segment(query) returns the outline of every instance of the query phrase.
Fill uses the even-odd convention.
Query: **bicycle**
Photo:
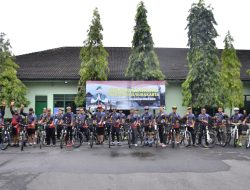
[[[185,124],[183,125],[181,125],[180,132],[180,144],[182,144],[187,147],[187,146],[191,145],[191,134],[189,130],[188,132],[188,127],[190,127],[189,125]]]
[[[42,147],[46,145],[46,133],[45,131],[46,127],[49,127],[45,124],[41,125],[39,125],[38,128],[37,141],[37,145],[38,143],[41,150],[42,148]]]
[[[201,126],[199,126],[198,131],[196,134],[196,139],[198,139],[198,143],[196,144],[200,144],[201,143],[201,145],[206,148],[210,148],[214,147],[215,143],[215,138],[216,140],[215,133],[212,131],[210,131],[208,126],[205,126],[205,129],[201,137],[201,142],[200,142],[199,143],[200,136],[202,132]]]
[[[167,131],[167,135],[166,133],[167,137],[167,142],[168,144],[171,143],[171,147],[174,148],[175,148],[176,142],[176,131],[174,127],[171,127],[171,129]]]
[[[28,140],[27,135],[27,129],[28,125],[22,124],[20,124],[21,130],[19,136],[20,136],[20,140],[19,138],[21,144],[20,149],[21,147],[21,151],[23,151],[25,146],[26,146],[27,140]]]
[[[250,148],[250,124],[246,124],[248,127],[246,134],[246,136],[245,145],[246,149]]]
[[[1,150],[6,150],[11,143],[11,132],[10,125],[11,124],[8,123],[4,124],[1,126],[2,128],[0,132],[0,144]]]
[[[227,146],[229,143],[230,133],[228,133],[227,126],[225,125],[223,126],[214,126],[213,131],[215,135],[216,140],[217,139],[216,141],[218,142],[217,144],[223,147]]]
[[[96,126],[97,125],[91,125],[90,128],[91,126],[90,130],[90,134],[89,138],[90,144],[89,142],[90,148],[93,148],[94,142],[96,143],[97,141]]]
[[[79,127],[73,127],[72,135],[73,145],[74,148],[78,148],[82,145],[83,141],[83,133],[80,131]]]
[[[229,143],[230,145],[232,139],[233,141],[233,146],[236,147],[237,147],[237,145],[239,137],[238,126],[242,124],[240,123],[231,123],[230,134],[231,134],[230,136]]]

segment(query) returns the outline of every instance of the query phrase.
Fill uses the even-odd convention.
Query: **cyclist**
[[[18,109],[13,107],[15,103],[13,100],[10,105],[10,111],[12,115],[11,125],[12,127],[13,141],[12,146],[16,146],[19,147],[19,138],[20,126],[21,121],[22,123],[22,118],[20,114],[18,113]]]
[[[69,106],[65,109],[67,110],[65,114],[63,116],[62,121],[63,119],[63,123],[67,128],[67,134],[65,138],[66,142],[68,146],[72,146],[73,142],[72,140],[73,138],[72,132],[73,132],[72,128],[74,124],[74,115],[72,111],[71,112],[71,107]]]
[[[27,122],[28,126],[27,126],[28,142],[30,146],[31,146],[36,144],[35,139],[35,127],[37,120],[37,118],[35,114],[34,115],[34,111],[33,108],[29,108],[29,112],[27,113],[24,112],[24,105],[21,105],[20,114],[26,117],[27,118]]]
[[[179,145],[180,141],[180,123],[181,117],[177,112],[177,106],[173,106],[172,108],[172,112],[170,113],[168,119],[169,117],[169,121],[172,128],[174,128],[174,129],[176,133],[176,140],[177,146]]]
[[[5,113],[6,103],[5,101],[2,101],[2,105],[0,107],[0,125],[3,125],[4,123],[4,117]]]
[[[2,129],[4,124],[4,120],[5,110],[6,105],[5,101],[2,101],[2,104],[0,108],[0,134],[2,134]],[[0,142],[1,144],[2,137],[1,135],[0,138]]]
[[[117,145],[120,146],[121,146],[120,139],[120,132],[121,122],[121,118],[120,114],[116,112],[116,107],[112,107],[113,109],[112,108],[112,113],[110,114],[110,118],[112,123],[111,126],[112,126],[111,130],[112,128],[111,134],[112,132],[112,141],[111,145],[114,146],[115,144],[115,135],[117,139]]]
[[[164,112],[164,108],[162,105],[159,109],[159,112],[156,117],[156,120],[159,131],[160,145],[160,146],[165,147],[166,147],[166,145],[164,137],[164,128],[165,128],[167,123],[168,117],[167,113]]]
[[[234,108],[234,113],[231,117],[230,119],[230,123],[239,123],[240,125],[238,127],[238,132],[239,138],[237,143],[239,147],[240,146],[241,148],[242,144],[242,129],[243,125],[242,127],[243,116],[240,112],[239,114],[239,108],[235,107],[237,108]]]
[[[143,128],[144,128],[146,134],[145,145],[152,146],[154,141],[153,137],[154,133],[154,128],[153,123],[154,125],[154,120],[153,116],[149,111],[149,107],[147,106],[144,107],[144,112],[141,117],[141,120],[143,124]]]
[[[137,115],[134,108],[131,108],[130,113],[127,117],[127,122],[131,125],[132,135],[132,143],[136,148],[138,145],[138,129],[139,125],[140,117],[138,114]]]
[[[54,147],[56,143],[55,136],[55,132],[54,117],[51,112],[51,109],[49,108],[47,108],[47,113],[45,117],[44,116],[40,123],[44,124],[46,127],[46,138],[47,146],[50,146],[50,141],[52,138],[52,143]]]
[[[219,133],[219,130],[222,130],[224,135],[223,139],[224,138],[225,141],[227,136],[226,131],[227,133],[226,129],[226,125],[225,122],[223,122],[227,116],[223,111],[223,108],[222,107],[218,107],[218,111],[215,115],[214,117],[215,121],[215,123],[217,134],[218,141],[223,145],[222,142],[223,144],[221,137]],[[225,144],[225,142],[224,140],[224,144]]]
[[[79,112],[76,118],[76,121],[75,121],[77,128],[78,126],[80,130],[86,137],[87,143],[89,140],[89,135],[87,121],[88,115],[85,113],[84,108],[79,108]]]
[[[187,110],[187,114],[185,115],[186,121],[187,126],[188,124],[188,130],[191,134],[192,141],[192,145],[195,146],[195,130],[194,132],[195,128],[195,116],[192,112],[192,107],[188,107]],[[189,144],[188,146],[190,146]]]
[[[204,108],[201,109],[201,114],[199,114],[198,118],[200,130],[199,140],[198,141],[198,145],[201,145],[201,142],[204,131],[205,133],[206,128],[209,124],[209,121],[212,117],[208,114],[206,113],[206,109]],[[205,146],[206,148],[206,145]]]
[[[61,108],[59,109],[57,114],[55,114],[54,119],[54,123],[56,127],[57,135],[57,139],[59,140],[61,136],[62,126],[63,120],[62,122],[63,114],[63,109]]]
[[[93,115],[93,124],[96,125],[97,129],[96,127],[97,137],[97,144],[103,144],[104,140],[104,135],[105,131],[104,127],[105,121],[105,116],[106,116],[105,112],[103,112],[102,104],[101,106],[100,103],[97,107],[97,113],[96,111]]]

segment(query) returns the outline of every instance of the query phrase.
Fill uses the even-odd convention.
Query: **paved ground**
[[[118,190],[136,189],[140,190],[167,189],[176,190],[186,189],[213,190],[211,189],[244,190],[250,190],[250,151],[243,148],[225,148],[217,147],[210,149],[194,148],[196,147],[188,148],[180,147],[179,149],[144,148],[139,147],[130,149],[126,146],[109,148],[106,146],[100,146],[90,149],[86,145],[78,149],[71,150],[61,149],[58,147],[46,147],[41,150],[39,148],[29,147],[23,152],[16,148],[10,148],[5,151],[0,151],[0,190],[63,190],[78,190],[76,189],[87,190],[97,189],[107,190],[120,189]]]

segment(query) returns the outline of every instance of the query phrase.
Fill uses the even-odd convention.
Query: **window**
[[[66,107],[70,106],[71,107],[73,112],[75,113],[76,109],[76,104],[75,106],[74,100],[76,95],[66,95],[68,94],[64,95],[60,94],[60,95],[55,94],[54,97],[54,113],[56,113],[59,107],[60,108],[64,108],[62,109],[66,110]]]
[[[250,112],[250,95],[245,95],[244,98],[244,107],[249,114]]]

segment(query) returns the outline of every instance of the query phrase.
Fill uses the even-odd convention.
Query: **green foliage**
[[[27,90],[25,86],[17,77],[17,72],[16,70],[20,67],[15,63],[14,58],[10,50],[11,46],[10,45],[9,40],[5,40],[5,34],[1,32],[0,37],[0,89],[0,98],[1,100],[5,100],[9,105],[12,100],[14,100],[15,101],[17,106],[21,105],[22,104],[28,105],[29,103],[25,97],[26,93],[26,89]]]
[[[241,64],[237,56],[236,51],[233,45],[233,41],[234,41],[230,33],[231,32],[228,32],[224,40],[224,50],[222,51],[221,60],[222,65],[221,70],[221,98],[224,106],[231,109],[236,106],[238,107],[243,106],[243,85],[241,80],[240,79],[240,72]]]
[[[147,22],[147,10],[146,10],[143,2],[140,2],[138,6],[137,11],[135,18],[136,24],[134,28],[134,34],[132,44],[132,50],[131,54],[129,58],[129,63],[125,73],[126,77],[127,77],[133,80],[164,80],[164,76],[161,70],[160,69],[160,64],[157,56],[154,50],[154,45],[152,37],[150,30],[151,30],[150,27]]]
[[[86,95],[86,81],[89,80],[107,80],[108,73],[109,71],[107,57],[108,59],[108,54],[104,47],[102,42],[103,38],[102,33],[103,29],[101,23],[99,14],[97,8],[94,10],[92,22],[88,31],[88,35],[87,40],[84,41],[84,44],[82,48],[80,53],[81,67],[79,72],[80,78],[78,85],[78,93],[75,99],[75,102],[77,106],[83,105],[84,100]]]
[[[189,12],[189,16],[187,18],[188,23],[187,27],[188,31],[188,45],[190,48],[188,52],[187,58],[189,67],[189,72],[186,81],[182,85],[183,105],[188,106],[192,106],[196,108],[210,106],[215,106],[219,104],[219,92],[220,68],[219,57],[218,59],[216,44],[214,40],[218,35],[214,25],[217,25],[213,15],[212,9],[210,6],[206,7],[204,1],[200,0],[198,4],[193,4]]]

